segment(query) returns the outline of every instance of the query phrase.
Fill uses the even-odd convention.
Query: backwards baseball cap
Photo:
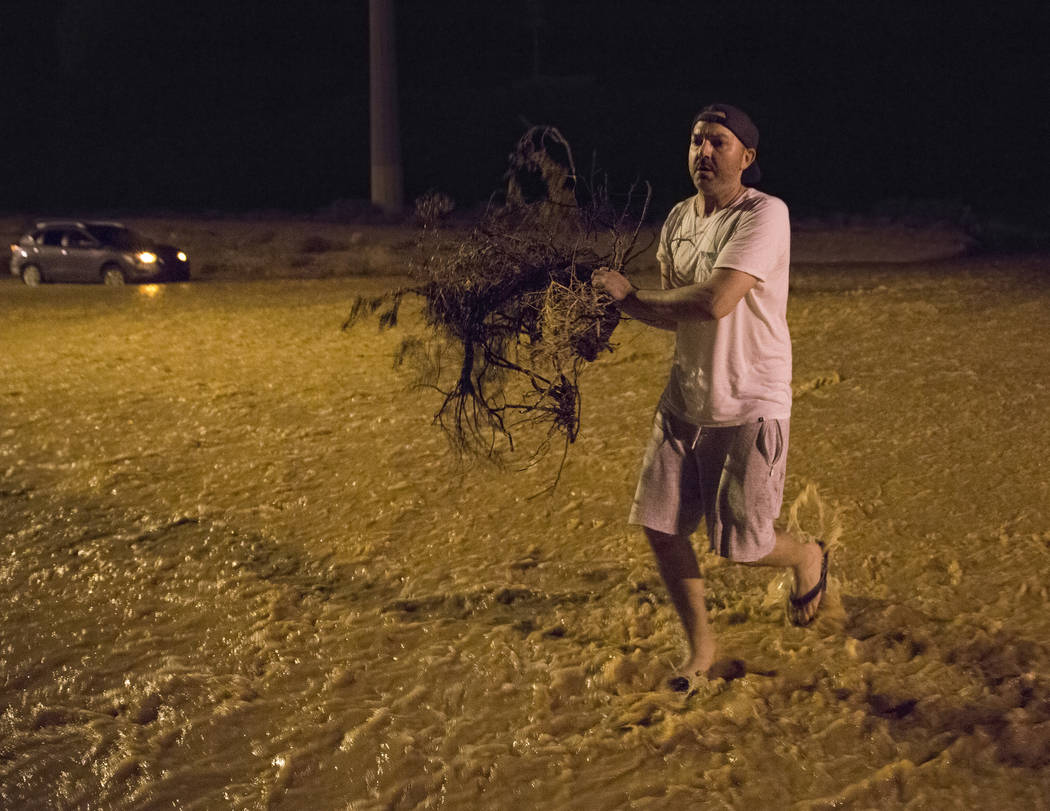
[[[759,141],[759,131],[747,114],[738,108],[731,105],[716,102],[705,107],[694,117],[691,127],[695,127],[697,122],[704,121],[720,124],[730,130],[743,144],[748,149],[757,149]],[[761,179],[761,171],[756,160],[743,172],[741,182],[747,185],[753,185]]]

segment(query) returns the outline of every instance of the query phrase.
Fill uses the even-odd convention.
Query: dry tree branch
[[[590,286],[590,275],[600,265],[623,269],[632,260],[652,192],[648,184],[639,210],[637,184],[633,185],[619,209],[610,203],[606,185],[580,188],[570,145],[555,127],[531,127],[511,155],[506,206],[492,207],[467,237],[443,239],[431,218],[425,221],[420,260],[412,270],[417,285],[382,298],[356,300],[343,328],[386,307],[379,315],[381,327],[395,324],[401,299],[407,292],[421,297],[428,337],[404,342],[397,362],[415,367],[418,385],[437,390],[443,397],[433,419],[447,434],[453,447],[469,455],[498,461],[516,449],[515,437],[522,430],[539,428],[542,436],[529,464],[543,456],[560,436],[566,449],[579,436],[581,415],[579,377],[585,365],[612,349],[611,338],[621,314],[609,296]],[[456,351],[455,370],[448,370],[443,361],[453,347]],[[427,199],[426,212],[450,208]],[[584,204],[576,199],[580,191],[587,193]]]

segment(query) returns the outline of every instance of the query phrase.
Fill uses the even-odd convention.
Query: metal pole
[[[399,213],[403,207],[403,176],[398,115],[394,10],[394,0],[369,0],[370,26],[370,132],[371,154],[371,199],[373,204],[388,213]]]

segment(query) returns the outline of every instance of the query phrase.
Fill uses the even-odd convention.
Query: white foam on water
[[[338,328],[360,284],[349,280],[192,285],[148,300],[91,288],[39,288],[0,298],[0,403],[4,417],[0,447],[0,806],[23,808],[371,808],[767,807],[772,796],[808,808],[996,802],[1003,807],[1038,807],[1050,757],[1044,572],[1050,548],[1044,454],[1029,441],[1031,426],[1047,424],[1046,346],[1027,342],[1025,352],[1006,351],[1049,317],[1045,291],[997,292],[970,277],[885,286],[857,295],[812,285],[792,302],[798,382],[785,515],[806,536],[832,541],[831,593],[821,619],[809,630],[786,625],[783,605],[791,583],[775,574],[702,558],[722,673],[684,696],[663,686],[682,655],[681,635],[643,539],[623,523],[650,414],[666,373],[667,338],[628,323],[617,336],[627,349],[596,364],[584,381],[584,428],[553,495],[538,497],[556,472],[557,459],[524,472],[458,465],[430,420],[435,404],[390,366],[400,335]],[[913,306],[918,291],[937,298],[936,312]],[[1010,417],[1024,403],[1027,429]]]

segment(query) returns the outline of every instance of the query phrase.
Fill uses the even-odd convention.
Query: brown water
[[[339,331],[353,296],[379,284],[349,280],[204,283],[156,288],[0,287],[0,808],[194,809],[611,808],[1050,808],[1050,621],[1046,608],[1049,553],[1050,295],[1044,286],[970,263],[950,271],[798,270],[790,314],[796,353],[796,395],[787,491],[805,533],[825,534],[836,516],[842,531],[832,562],[832,594],[815,628],[784,625],[785,580],[776,574],[703,559],[724,674],[685,697],[661,686],[683,654],[679,631],[641,535],[623,524],[651,411],[665,376],[671,337],[627,323],[616,335],[620,345],[585,376],[583,430],[553,495],[538,495],[557,473],[557,457],[525,472],[458,467],[429,418],[437,402],[392,368],[392,353],[405,332]]]

